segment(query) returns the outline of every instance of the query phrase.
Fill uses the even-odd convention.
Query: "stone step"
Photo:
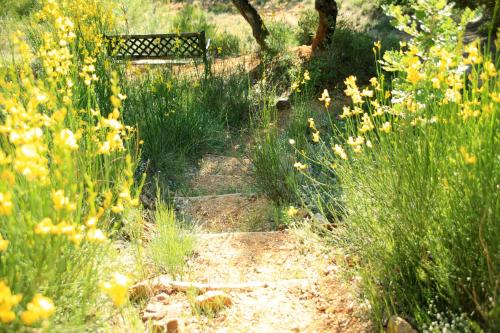
[[[251,160],[247,158],[240,158],[236,157],[207,154],[200,160],[199,165],[198,172],[197,176],[201,177],[209,175],[234,175],[239,176],[248,175],[251,170]]]
[[[262,197],[255,195],[250,195],[239,193],[219,195],[209,195],[193,197],[176,197],[174,201],[176,209],[181,216],[196,223],[202,230],[210,232],[231,231],[243,231],[248,230],[260,224],[265,224],[269,217],[270,204],[268,200]]]
[[[190,184],[190,193],[198,193],[206,195],[212,195],[225,194],[246,191],[244,192],[251,191],[252,187],[252,180],[250,176],[246,175],[240,175],[211,174],[207,175],[201,176],[198,175],[193,178]]]

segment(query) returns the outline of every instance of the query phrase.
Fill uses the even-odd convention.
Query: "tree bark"
[[[314,51],[324,49],[331,42],[335,30],[337,17],[338,13],[338,9],[337,4],[335,0],[315,0],[315,8],[319,14],[319,25],[314,39],[312,45],[312,50]]]
[[[255,8],[250,4],[248,0],[232,0],[233,3],[237,8],[241,14],[250,25],[252,27],[253,35],[259,45],[263,49],[267,49],[266,38],[269,34],[269,33],[261,17]]]

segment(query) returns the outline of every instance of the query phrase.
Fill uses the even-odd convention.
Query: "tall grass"
[[[154,217],[156,226],[155,234],[148,244],[148,251],[157,272],[164,273],[177,274],[182,272],[186,257],[194,248],[194,238],[186,230],[182,229],[180,224],[176,219],[174,209],[165,205],[160,203],[156,208]]]
[[[128,98],[125,102],[124,118],[126,123],[137,128],[144,143],[142,147],[143,158],[151,161],[155,170],[160,171],[168,178],[184,173],[182,160],[194,160],[209,151],[218,151],[225,147],[228,135],[247,121],[250,105],[248,76],[236,68],[231,76],[226,73],[213,74],[204,79],[201,75],[192,76],[186,75],[174,75],[170,70],[163,70],[143,75],[131,81],[125,88]]]
[[[399,51],[385,52],[381,63],[384,69],[393,73],[392,86],[388,85],[381,68],[377,79],[372,79],[369,87],[358,88],[355,77],[346,78],[346,94],[352,98],[352,105],[344,110],[342,116],[346,123],[345,129],[332,128],[333,139],[320,142],[321,149],[314,155],[303,157],[313,159],[337,175],[341,187],[334,183],[318,189],[316,195],[326,197],[336,191],[340,197],[333,198],[343,204],[331,214],[344,224],[346,244],[359,257],[364,296],[369,299],[376,320],[382,328],[383,318],[394,313],[406,317],[423,331],[435,332],[445,330],[471,332],[494,332],[500,329],[499,281],[500,273],[500,243],[498,186],[500,182],[498,114],[499,86],[497,71],[499,58],[494,54],[481,54],[478,42],[465,46],[460,43],[464,25],[473,16],[470,11],[465,11],[460,25],[454,22],[451,6],[436,0],[425,0],[412,5],[415,15],[409,18],[398,6],[387,9],[397,22],[397,26],[413,37]],[[381,45],[375,44],[374,52],[379,55]]]

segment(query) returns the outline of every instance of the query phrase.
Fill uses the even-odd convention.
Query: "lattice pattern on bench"
[[[206,63],[207,55],[207,46],[204,32],[198,33],[163,34],[143,35],[135,35],[107,36],[108,50],[111,56],[121,59],[141,60],[144,59],[170,59],[193,58],[202,58]]]

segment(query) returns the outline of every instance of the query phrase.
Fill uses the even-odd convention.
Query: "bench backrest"
[[[197,33],[161,34],[139,35],[128,35],[106,36],[109,54],[114,57],[120,59],[140,60],[147,59],[183,59],[202,58],[206,63],[208,55],[208,47],[204,31]]]

